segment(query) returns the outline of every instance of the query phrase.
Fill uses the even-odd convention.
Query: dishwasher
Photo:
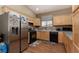
[[[50,42],[58,43],[58,32],[50,32]]]

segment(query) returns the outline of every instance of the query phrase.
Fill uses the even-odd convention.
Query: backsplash
[[[40,27],[36,29],[39,31],[55,31],[57,29],[54,27]]]

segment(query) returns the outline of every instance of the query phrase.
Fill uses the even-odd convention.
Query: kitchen
[[[3,38],[0,39],[3,39],[6,44],[7,42],[8,48],[8,53],[78,53],[79,51],[79,46],[78,41],[79,43],[78,34],[79,36],[78,31],[79,31],[78,27],[79,23],[78,25],[78,20],[74,20],[77,19],[78,19],[79,7],[78,5],[73,5],[75,6],[69,5],[21,5],[23,6],[19,5],[13,6],[15,5],[11,5],[7,6],[9,5],[3,6],[1,4],[0,9],[0,36],[3,35]]]

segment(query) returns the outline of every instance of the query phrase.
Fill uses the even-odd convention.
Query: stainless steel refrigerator
[[[28,24],[26,16],[24,16],[15,12],[8,12],[10,13],[5,13],[1,15],[0,16],[0,26],[1,30],[0,28],[0,33],[3,34],[4,39],[3,37],[4,41],[5,42],[6,42],[8,46],[8,52],[12,53],[16,53],[23,52],[28,46]]]

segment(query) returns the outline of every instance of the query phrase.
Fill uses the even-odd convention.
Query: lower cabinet
[[[58,43],[58,32],[54,32],[44,31],[39,31],[41,32],[37,32],[37,39],[42,40],[44,40],[52,42]]]
[[[49,38],[50,34],[49,33],[51,32],[43,31],[39,31],[41,32],[37,32],[37,39],[41,40],[45,40],[49,41],[49,40],[50,36]]]
[[[79,48],[74,44],[73,43],[73,48],[72,52],[75,53],[79,53]]]
[[[73,45],[72,47],[73,43],[72,41],[69,37],[68,38],[64,32],[64,35],[63,42],[65,46],[66,52],[71,53],[73,49]]]
[[[62,32],[58,32],[58,43],[63,43],[62,39],[63,40],[62,38],[64,38],[63,34],[65,33]]]

